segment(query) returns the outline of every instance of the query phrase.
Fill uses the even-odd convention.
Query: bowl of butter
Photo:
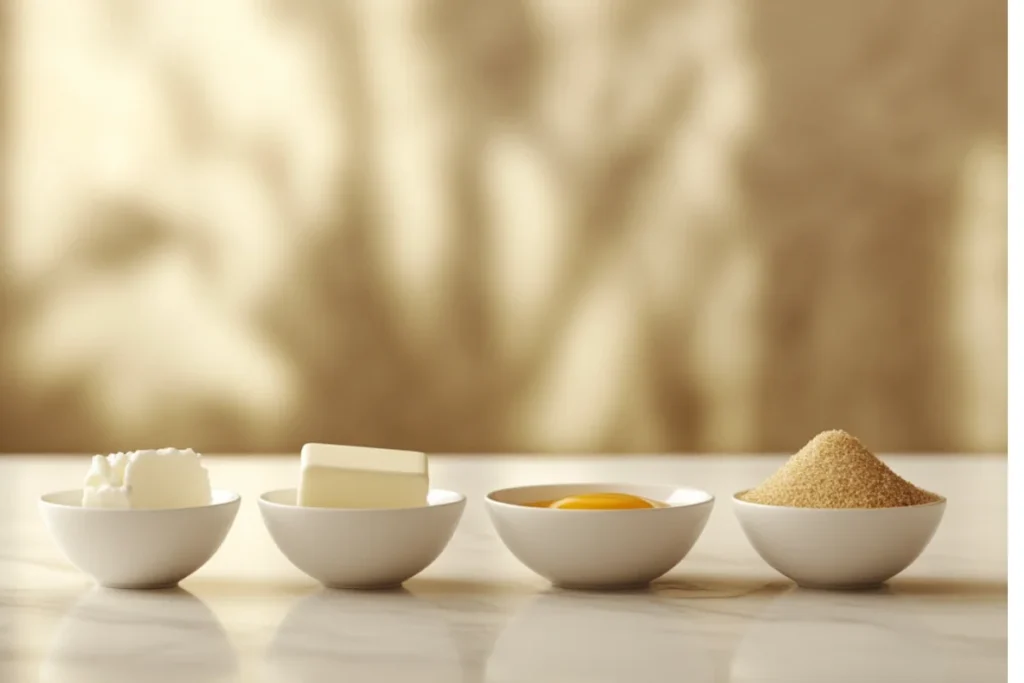
[[[425,569],[441,554],[454,534],[465,507],[466,497],[454,491],[430,488],[427,457],[423,452],[311,443],[301,449],[299,487],[264,492],[257,502],[272,541],[295,567],[329,588],[367,589],[396,587]]]
[[[40,498],[39,507],[46,526],[69,561],[103,586],[113,588],[163,588],[173,586],[199,569],[217,552],[231,527],[239,509],[240,496],[230,491],[213,489],[200,455],[191,449],[164,448],[94,456],[84,482],[84,488],[48,493]]]

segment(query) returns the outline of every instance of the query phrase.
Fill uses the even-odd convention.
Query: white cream
[[[417,452],[311,443],[303,446],[301,453],[300,478],[297,503],[301,506],[336,508],[408,508],[426,505],[429,485],[426,454]]]
[[[191,449],[181,450],[170,448],[155,450],[145,450],[101,456],[94,456],[85,480],[82,503],[83,507],[119,509],[160,509],[194,507],[210,504],[212,496],[208,473],[202,465],[200,456]]]

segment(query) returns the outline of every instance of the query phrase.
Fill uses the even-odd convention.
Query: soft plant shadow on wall
[[[1005,324],[1006,8],[993,0],[900,3],[651,1],[597,3],[443,0],[412,2],[63,3],[45,0],[11,10],[3,50],[15,57],[6,82],[7,155],[0,423],[0,451],[101,451],[164,443],[235,452],[295,450],[303,441],[321,440],[450,451],[533,451],[793,450],[819,430],[843,425],[878,450],[1003,450],[1006,430]]]

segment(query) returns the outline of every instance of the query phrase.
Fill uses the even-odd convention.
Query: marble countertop
[[[747,543],[730,509],[729,495],[766,477],[783,458],[730,456],[584,457],[436,456],[431,460],[434,484],[466,493],[471,500],[449,549],[429,568],[397,592],[326,591],[291,566],[276,550],[261,522],[254,498],[263,491],[295,483],[298,459],[261,456],[208,458],[213,485],[240,491],[244,503],[232,531],[218,555],[177,589],[149,592],[100,590],[64,560],[43,527],[34,502],[45,491],[79,487],[88,459],[48,456],[0,456],[0,681],[90,682],[207,681],[382,681],[523,683],[682,680],[690,682],[1005,682],[1007,674],[1006,456],[906,456],[885,458],[905,478],[948,497],[947,515],[930,546],[914,565],[881,589],[860,593],[831,593],[798,589],[763,563]],[[486,491],[505,486],[570,480],[611,480],[694,485],[719,497],[706,530],[689,556],[674,571],[647,590],[624,593],[586,593],[554,590],[515,560],[493,534],[481,500]]]

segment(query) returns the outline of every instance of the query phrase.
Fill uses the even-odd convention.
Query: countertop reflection
[[[418,681],[424,683],[451,683],[461,679],[461,661],[441,611],[430,603],[403,589],[374,592],[338,591],[323,589],[297,601],[280,625],[268,650],[267,661],[281,682],[309,683],[323,681],[325,670],[336,680]]]
[[[67,613],[61,621],[40,672],[42,683],[135,683],[139,681],[209,683],[233,680],[237,670],[237,659],[225,632],[212,612],[203,602],[187,591],[180,588],[155,591],[130,591],[96,588],[86,593]]]
[[[790,588],[762,609],[750,614],[752,624],[734,652],[731,663],[731,683],[817,683],[824,680],[833,683],[904,683],[908,681],[988,681],[1005,680],[1007,673],[1006,623],[992,618],[1007,594],[1005,583],[965,582],[926,582],[905,584],[905,588],[887,586],[869,592],[845,594]]]
[[[431,567],[397,591],[355,592],[325,590],[287,563],[270,541],[254,503],[259,493],[294,479],[297,458],[209,458],[212,481],[240,492],[244,500],[235,526],[218,555],[179,589],[141,592],[96,589],[60,556],[37,515],[35,499],[45,491],[78,486],[88,458],[0,457],[0,680],[63,683],[149,681],[296,683],[351,681],[478,683],[594,683],[664,679],[703,683],[970,681],[976,683],[1006,681],[1006,458],[918,456],[886,459],[913,482],[948,497],[947,514],[931,545],[914,565],[877,591],[835,594],[798,589],[763,563],[746,542],[729,506],[730,495],[769,474],[782,459],[732,457],[536,458],[434,457],[430,467],[434,483],[468,495],[466,514],[449,547]],[[491,489],[522,484],[586,479],[669,482],[709,489],[719,501],[690,557],[650,589],[613,593],[558,591],[520,565],[496,539],[480,500]]]
[[[494,683],[546,680],[593,683],[654,680],[671,673],[672,679],[698,683],[715,683],[714,659],[709,655],[711,633],[701,632],[699,620],[665,602],[654,600],[651,594],[613,595],[551,591],[537,597],[515,615],[498,640],[487,666],[487,681]]]

